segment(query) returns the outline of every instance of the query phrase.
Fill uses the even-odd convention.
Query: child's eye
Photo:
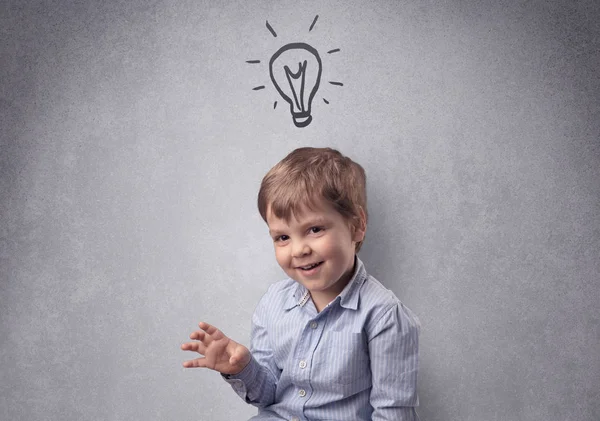
[[[316,234],[323,231],[325,229],[322,227],[311,227],[310,229],[310,233],[315,234]]]
[[[288,240],[289,238],[289,236],[285,235],[278,235],[280,236],[276,236],[274,239],[275,242],[284,242]]]

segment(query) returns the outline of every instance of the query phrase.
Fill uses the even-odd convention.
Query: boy
[[[263,421],[280,420],[416,420],[419,321],[393,294],[367,273],[357,254],[365,237],[367,219],[366,200],[366,177],[362,167],[337,151],[329,148],[301,148],[295,150],[269,171],[262,181],[258,197],[258,207],[273,239],[276,259],[289,278],[272,285],[257,306],[252,321],[251,350],[226,336],[214,326],[201,322],[200,329],[189,336],[194,341],[182,345],[183,350],[194,351],[204,356],[184,363],[184,367],[206,367],[220,372],[241,398],[259,408],[258,415],[250,419]]]

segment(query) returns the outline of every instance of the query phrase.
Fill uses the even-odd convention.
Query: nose
[[[310,254],[311,250],[309,246],[305,241],[301,240],[297,240],[292,243],[292,257],[296,258],[299,257],[305,256],[309,254]]]

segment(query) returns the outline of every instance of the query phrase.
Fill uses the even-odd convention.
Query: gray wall
[[[0,420],[243,420],[253,413],[214,372],[185,370],[180,366],[186,355],[178,348],[200,319],[215,323],[231,336],[248,343],[250,315],[268,285],[284,276],[275,261],[266,229],[255,208],[256,191],[264,173],[293,148],[304,145],[335,146],[365,166],[368,176],[370,223],[362,257],[369,270],[418,314],[422,322],[420,390],[423,421],[546,420],[600,420],[600,80],[600,3],[596,1],[346,1],[328,2],[232,1],[10,1],[0,5]],[[268,77],[266,62],[279,47],[290,41],[308,42],[323,54],[323,82],[314,102],[313,123],[297,129]],[[264,25],[268,19],[279,36],[274,38]],[[312,31],[307,31],[316,14],[320,16]],[[260,58],[260,66],[245,63]]]

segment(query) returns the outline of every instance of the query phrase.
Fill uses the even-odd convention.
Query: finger
[[[219,331],[216,327],[209,324],[205,322],[200,322],[199,325],[200,328],[209,335],[213,335],[217,332]]]
[[[203,355],[204,355],[205,351],[206,351],[206,347],[203,343],[199,342],[188,342],[190,343],[185,343],[181,345],[181,349],[185,351],[192,351],[197,352]]]
[[[190,334],[190,339],[192,339],[202,341],[206,335],[204,331],[195,331]]]
[[[205,332],[203,331],[195,331],[190,334],[190,339],[195,340],[201,342],[206,346],[207,346],[212,342],[213,342],[214,338]]]
[[[199,358],[192,360],[185,361],[183,364],[183,367],[188,368],[202,368],[206,367],[206,360],[204,357],[200,358]]]

